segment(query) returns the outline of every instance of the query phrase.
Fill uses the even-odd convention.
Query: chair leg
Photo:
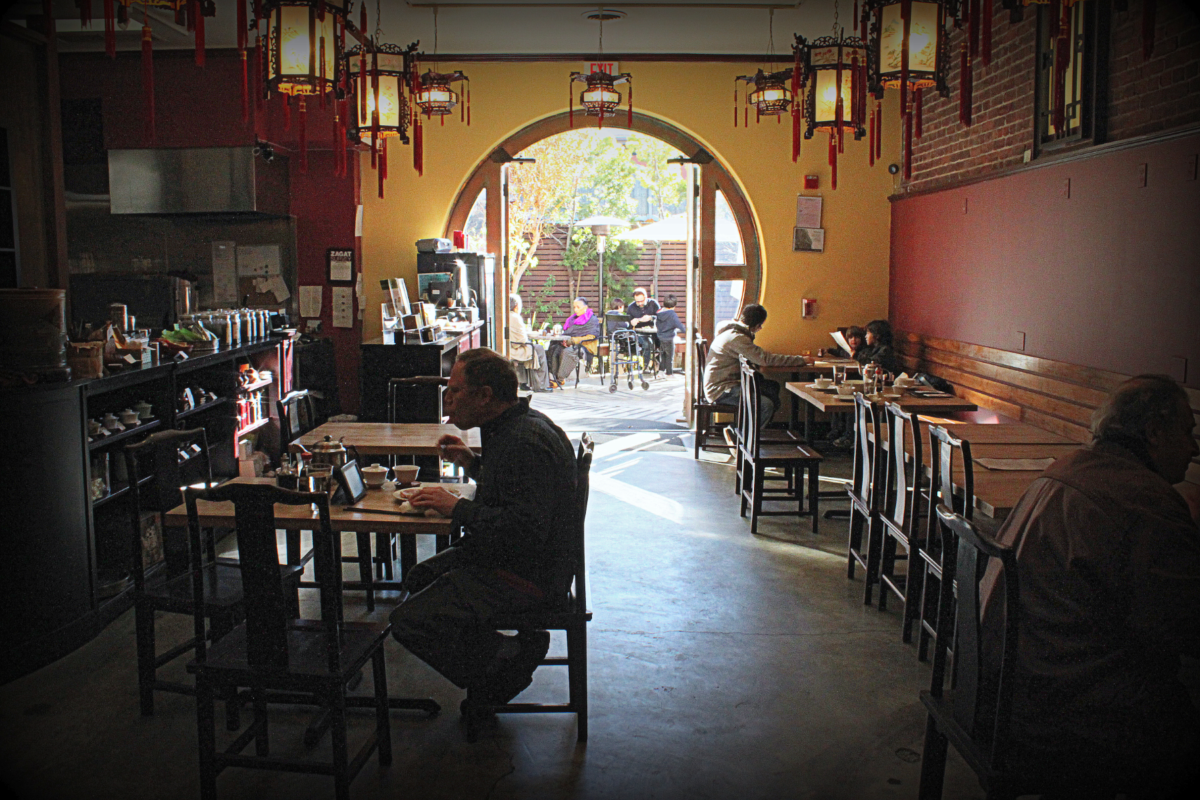
[[[751,534],[757,534],[757,529],[758,519],[762,510],[763,496],[765,477],[765,466],[760,462],[755,462],[753,470],[751,492],[752,496],[751,507]]]
[[[943,793],[947,751],[947,738],[938,731],[933,715],[928,715],[923,750],[918,796],[918,800],[941,800]]]
[[[896,553],[896,538],[881,524],[882,542],[879,569],[879,598],[877,603],[879,611],[886,611],[890,592],[883,582],[884,577],[894,578],[894,572]]]
[[[137,662],[140,708],[142,716],[152,716],[154,711],[154,683],[156,675],[155,662],[155,629],[154,610],[140,600],[135,607],[135,617]]]
[[[880,539],[880,530],[883,526],[874,515],[866,521],[867,561],[864,577],[864,605],[871,605],[875,586],[879,581],[879,565],[882,546]]]
[[[856,567],[856,559],[855,554],[861,551],[862,541],[862,531],[864,519],[858,508],[852,505],[850,512],[850,517],[848,539],[848,556],[847,579],[854,580]]]
[[[704,411],[698,411],[696,416],[693,452],[694,459],[698,461],[701,447],[701,442],[705,434],[705,429],[704,418],[706,415]],[[614,374],[614,386],[615,384],[615,372]]]
[[[364,532],[358,532],[356,538],[360,580],[366,585],[366,603],[368,612],[374,611],[375,602],[372,575],[372,561],[371,556],[370,533]]]
[[[225,699],[226,730],[235,731],[241,727],[240,720],[240,701],[236,686],[230,686]],[[216,615],[209,620],[209,630],[213,641],[217,641],[232,630],[235,625],[235,621],[232,617]]]
[[[349,784],[346,718],[345,709],[345,687],[339,687],[331,693],[329,710],[332,751],[332,763],[336,800],[349,800]]]
[[[819,487],[819,463],[815,462],[809,465],[808,470],[808,482],[809,510],[812,516],[812,532],[815,534],[819,532],[819,522],[820,518],[819,505],[820,494]]]
[[[917,652],[919,661],[927,661],[930,635],[926,625],[929,624],[936,629],[936,598],[940,593],[938,585],[941,581],[926,568],[923,572],[920,614],[918,625],[918,645]],[[927,623],[927,619],[932,621]]]
[[[198,675],[196,679],[196,696],[200,791],[202,800],[216,800],[217,795],[216,786],[215,745],[215,721],[213,688],[206,678]]]
[[[389,766],[392,762],[392,751],[390,729],[389,707],[384,649],[381,645],[373,655],[373,678],[375,690],[378,758],[381,766]]]
[[[908,551],[908,560],[906,574],[905,597],[903,613],[902,641],[909,644],[912,640],[912,630],[914,622],[919,619],[921,599],[923,592],[924,577],[923,561],[910,540]]]
[[[569,701],[576,711],[577,721],[577,741],[584,742],[588,740],[587,656],[587,636],[586,623],[581,623],[567,629]]]
[[[253,725],[255,729],[255,751],[257,756],[266,758],[270,753],[270,740],[268,727],[267,706],[265,689],[261,686],[252,688],[254,719]]]

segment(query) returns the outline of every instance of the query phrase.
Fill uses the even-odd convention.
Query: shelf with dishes
[[[89,452],[109,447],[126,441],[161,426],[161,420],[153,419],[138,420],[137,424],[127,425],[122,424],[122,430],[117,430],[104,427],[95,433],[90,433],[88,446]],[[106,436],[101,432],[107,432]]]
[[[106,504],[129,493],[130,489],[130,485],[126,483],[118,485],[110,490],[107,494],[97,497],[92,500],[93,510]],[[154,475],[149,475],[139,480],[138,485],[145,486],[154,480]]]
[[[224,405],[230,402],[231,398],[227,397],[220,397],[214,400],[210,400],[206,401],[187,409],[177,412],[176,419],[178,421],[186,419],[192,416]]]

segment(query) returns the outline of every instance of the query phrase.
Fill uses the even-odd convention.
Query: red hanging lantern
[[[620,109],[622,102],[626,101],[627,125],[632,124],[632,76],[629,72],[615,75],[598,70],[586,75],[579,72],[571,72],[569,86],[577,81],[585,84],[585,88],[579,96],[580,104],[585,115],[597,118],[598,126],[602,128],[605,119],[615,117]],[[627,83],[629,89],[627,97],[623,98],[616,86]],[[573,104],[574,96],[572,92],[569,114],[569,123],[573,126],[574,108]]]
[[[845,151],[845,137],[848,132],[858,141],[867,136],[867,92],[868,88],[867,51],[865,43],[857,37],[846,37],[843,30],[840,35],[821,37],[808,44],[802,37],[797,37],[797,47],[803,50],[802,60],[808,94],[804,104],[807,126],[804,136],[811,139],[818,132],[829,133],[835,145],[831,153],[831,167],[836,171],[837,156]],[[873,139],[868,141],[870,149],[874,147]],[[869,154],[869,162],[873,164],[873,159]]]

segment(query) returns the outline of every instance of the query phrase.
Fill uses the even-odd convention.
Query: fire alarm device
[[[816,317],[816,312],[817,300],[810,298],[803,298],[801,306],[802,310],[802,318],[809,319]]]
[[[819,180],[817,175],[806,175],[804,179],[804,188],[807,190],[815,190],[819,188]]]

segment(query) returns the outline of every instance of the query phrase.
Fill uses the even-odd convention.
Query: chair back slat
[[[740,369],[740,395],[737,414],[739,437],[745,450],[755,459],[759,454],[759,445],[760,409],[757,401],[760,375],[755,366],[743,357],[739,357]]]
[[[879,466],[877,455],[880,441],[880,423],[873,404],[860,393],[855,393],[855,441],[852,490],[859,499],[873,507],[879,499],[877,490]]]
[[[284,446],[316,427],[316,419],[315,404],[311,395],[308,390],[296,390],[289,393],[284,397],[277,401],[277,408],[280,421],[281,437]]]
[[[955,626],[954,670],[955,678],[952,711],[955,721],[976,740],[989,747],[991,766],[998,767],[1008,744],[1008,728],[1013,690],[1012,671],[1015,665],[1018,634],[1019,585],[1015,551],[982,532],[963,516],[940,503],[934,516],[955,541],[957,554],[953,564],[948,564],[942,579],[958,583],[958,611]],[[1004,626],[998,682],[994,688],[985,686],[981,630],[980,584],[990,558],[1000,561],[1004,592]],[[939,646],[934,659],[946,660],[945,648]],[[940,697],[942,690],[940,683],[931,686],[931,693]]]
[[[974,499],[973,486],[973,464],[969,442],[955,436],[942,426],[928,425],[930,440],[930,460],[935,489],[942,502],[964,516],[968,520],[972,519]],[[955,464],[960,462],[962,466],[961,492],[954,492]]]
[[[245,608],[245,622],[247,634],[247,660],[250,667],[267,670],[286,670],[288,666],[287,635],[291,617],[290,606],[281,571],[275,529],[275,505],[317,505],[319,518],[313,526],[314,548],[328,548],[336,546],[329,525],[328,494],[295,492],[267,484],[230,483],[208,490],[188,488],[184,493],[188,514],[191,546],[198,547],[199,525],[196,500],[233,503]],[[320,569],[322,621],[329,636],[327,647],[330,671],[338,670],[341,617],[340,559],[339,569]],[[197,608],[202,607],[202,588],[193,571],[193,593]],[[329,551],[316,559],[318,566],[331,564],[336,551]]]
[[[886,495],[884,503],[884,514],[891,523],[911,537],[913,524],[920,513],[920,488],[923,475],[923,455],[919,432],[919,417],[904,411],[898,404],[889,403],[884,407],[887,417],[889,452],[887,463]],[[911,442],[912,455],[907,454]]]
[[[590,491],[590,470],[593,458],[594,444],[589,434],[583,433],[577,450],[576,463],[577,470],[575,534],[573,538],[571,555],[576,602],[580,611],[587,608],[586,553],[586,520]]]
[[[695,360],[693,370],[693,402],[702,403],[706,402],[704,391],[704,373],[707,361],[707,340],[697,337],[694,341]]]

